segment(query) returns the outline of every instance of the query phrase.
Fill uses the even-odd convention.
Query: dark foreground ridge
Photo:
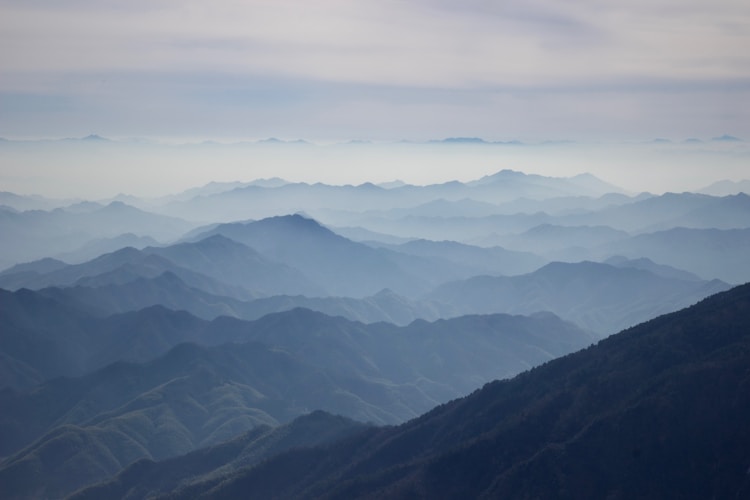
[[[682,311],[663,316],[610,337],[589,348],[550,362],[507,381],[492,382],[469,396],[447,403],[401,426],[366,430],[332,445],[289,451],[247,469],[172,492],[167,498],[572,498],[749,498],[750,489],[750,283],[716,295]],[[96,498],[96,488],[78,498]]]

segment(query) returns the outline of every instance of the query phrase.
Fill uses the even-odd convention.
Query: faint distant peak
[[[440,140],[433,140],[429,142],[435,143],[456,144],[488,144],[490,143],[481,138],[477,137],[451,137]]]
[[[737,137],[731,135],[725,134],[724,135],[717,137],[712,138],[711,140],[717,142],[743,142],[743,140]]]
[[[725,179],[725,180],[718,181],[697,191],[700,193],[715,196],[726,196],[746,193],[750,193],[750,179],[735,181]]]
[[[109,141],[109,139],[108,139],[96,134],[91,134],[87,136],[82,138],[81,140],[88,141]]]
[[[486,175],[476,180],[465,183],[469,186],[475,186],[487,184],[505,180],[516,179],[520,179],[528,177],[540,177],[533,174],[531,175],[522,172],[508,169],[504,169],[492,174]]]
[[[306,145],[311,143],[302,139],[286,140],[281,139],[274,137],[269,137],[271,138],[262,139],[256,142],[259,144],[280,144],[278,145],[287,144],[291,144]]]
[[[257,179],[248,183],[248,185],[261,187],[268,188],[281,187],[290,183],[284,179],[277,177],[271,177],[273,178]]]
[[[70,205],[64,208],[65,211],[73,213],[83,213],[92,212],[104,208],[104,206],[100,203],[89,201],[82,201]]]
[[[400,180],[397,179],[392,181],[384,182],[376,184],[378,187],[385,189],[392,189],[406,186],[407,185],[404,181]]]

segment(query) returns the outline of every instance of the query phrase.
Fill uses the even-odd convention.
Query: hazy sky
[[[508,0],[504,1],[390,0],[248,0],[242,1],[112,0],[0,0],[0,136],[9,138],[76,137],[94,133],[110,137],[231,140],[275,137],[319,140],[418,140],[456,136],[478,136],[493,140],[646,141],[659,136],[679,141],[693,136],[704,139],[729,134],[750,140],[750,3],[745,0],[660,0],[620,2],[605,0]],[[7,159],[0,159],[7,178]]]

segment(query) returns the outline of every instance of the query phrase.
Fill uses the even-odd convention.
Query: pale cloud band
[[[71,123],[84,121],[84,113],[90,113],[90,128],[101,122],[104,134],[111,123],[113,132],[138,135],[137,123],[125,127],[128,106],[164,106],[163,113],[178,113],[182,105],[188,116],[205,116],[208,121],[235,120],[223,107],[232,96],[248,95],[268,81],[276,91],[260,95],[278,107],[278,119],[305,120],[285,107],[289,103],[319,116],[306,118],[308,128],[327,127],[327,120],[343,120],[340,129],[350,131],[362,112],[408,108],[425,119],[414,118],[412,128],[433,123],[435,116],[453,112],[470,132],[507,133],[509,129],[487,127],[488,113],[514,114],[513,120],[524,122],[524,109],[533,119],[561,121],[567,112],[576,121],[598,112],[592,101],[615,120],[623,102],[647,111],[666,89],[675,103],[673,124],[684,125],[685,111],[678,108],[699,101],[696,110],[706,109],[706,124],[739,134],[750,113],[742,102],[750,90],[750,50],[750,6],[745,1],[721,0],[716,2],[663,0],[626,2],[602,1],[417,1],[264,1],[69,1],[0,1],[0,90],[4,108],[19,109],[17,123],[30,133],[20,113],[34,95],[69,103]],[[405,102],[410,90],[451,93],[428,105],[418,100]],[[269,104],[240,101],[238,107],[264,115]],[[0,122],[0,134],[13,135],[13,126]],[[375,134],[363,125],[358,133]],[[339,100],[333,94],[343,88],[344,94]],[[599,128],[602,118],[587,127]],[[287,123],[288,134],[298,132]],[[160,133],[144,128],[143,134]],[[547,105],[551,119],[542,112]]]

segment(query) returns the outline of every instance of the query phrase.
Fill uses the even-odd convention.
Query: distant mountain
[[[517,190],[517,197],[542,198],[548,198],[556,196],[575,195],[601,196],[607,193],[623,192],[620,188],[602,181],[591,174],[582,174],[572,177],[563,178],[549,177],[533,174],[526,174],[522,172],[510,170],[503,170],[496,173],[468,183],[469,187],[480,188],[487,186],[502,186],[504,191],[512,189]]]
[[[49,210],[69,204],[70,200],[61,200],[51,199],[36,195],[20,195],[15,193],[4,191],[0,191],[0,204],[12,208],[17,211],[21,212],[31,210]]]
[[[453,241],[433,241],[421,239],[387,247],[399,252],[423,257],[436,258],[449,262],[453,265],[463,267],[468,275],[486,274],[507,275],[523,274],[537,269],[547,263],[547,260],[532,253],[508,250],[498,246],[486,248],[473,246]]]
[[[0,321],[5,327],[0,340],[0,374],[7,374],[0,382],[0,387],[8,386],[23,389],[58,376],[77,376],[119,360],[141,362],[160,356],[179,343],[186,342],[215,345],[233,341],[259,341],[269,345],[282,345],[311,362],[318,363],[332,355],[331,363],[349,366],[362,356],[371,360],[360,365],[373,367],[379,355],[385,356],[384,366],[398,366],[401,373],[414,373],[415,380],[423,376],[425,385],[431,379],[452,382],[435,394],[461,394],[452,388],[463,379],[457,365],[455,374],[435,373],[429,376],[420,372],[420,361],[428,352],[435,356],[438,352],[438,344],[421,353],[411,339],[418,344],[438,334],[460,331],[466,341],[478,333],[488,331],[536,332],[547,345],[545,352],[566,352],[570,345],[583,345],[590,336],[556,318],[543,315],[527,318],[499,317],[480,321],[458,318],[430,323],[420,320],[403,327],[385,323],[364,324],[303,309],[296,309],[268,315],[254,321],[244,321],[222,316],[212,321],[202,320],[187,313],[171,311],[159,305],[133,312],[103,317],[94,316],[85,307],[96,307],[82,298],[77,304],[74,296],[48,290],[38,293],[23,289],[13,293],[0,290],[4,307],[0,312]],[[483,356],[493,356],[491,365],[483,369],[480,365],[461,367],[467,373],[482,372],[481,378],[502,376],[520,369],[529,356],[538,362],[546,358],[512,348],[505,353],[492,353],[497,347],[488,347]],[[444,354],[449,359],[475,347],[470,343],[456,351]],[[344,352],[358,352],[345,362],[340,359]],[[543,339],[550,331],[557,331],[560,338]],[[319,344],[320,336],[331,337],[327,343]],[[306,349],[299,350],[299,345],[309,345]],[[399,357],[399,363],[387,359]],[[505,342],[499,336],[494,342]],[[394,377],[389,372],[380,376]],[[366,352],[371,342],[372,352]],[[376,297],[384,302],[389,298]],[[388,345],[402,342],[407,345]]]
[[[50,211],[35,210],[16,213],[0,212],[0,231],[3,235],[3,249],[0,255],[0,268],[10,266],[14,264],[76,251],[90,242],[107,238],[113,238],[128,233],[144,237],[150,237],[160,241],[170,241],[176,239],[193,227],[193,224],[178,218],[146,212],[120,202],[113,202],[108,205],[90,210],[68,210],[60,208]]]
[[[524,213],[512,214],[501,214],[479,217],[455,216],[446,217],[408,216],[393,219],[381,216],[367,216],[357,217],[355,221],[349,221],[373,231],[384,233],[406,238],[439,241],[449,240],[467,243],[479,242],[483,244],[488,235],[523,232],[533,227],[543,224],[551,224],[557,221],[557,217],[541,212],[529,214]],[[497,246],[497,242],[488,241],[487,246]]]
[[[75,285],[92,286],[102,286],[116,284],[124,284],[139,278],[152,278],[171,271],[187,284],[212,294],[233,297],[241,300],[255,298],[254,294],[244,288],[224,283],[213,278],[177,265],[161,256],[127,247],[114,252],[102,255],[87,262],[50,269],[46,260],[32,262],[24,265],[19,272],[7,271],[0,275],[0,287],[11,290],[22,288],[39,289],[54,286],[71,286]]]
[[[639,232],[651,232],[678,227],[703,228],[718,228],[727,229],[748,227],[748,214],[750,214],[750,196],[743,194],[730,197],[718,197],[692,193],[666,193],[660,196],[651,197],[585,214],[576,214],[558,219],[559,223],[565,225],[605,225],[632,233]]]
[[[410,238],[405,238],[372,231],[359,227],[351,227],[327,226],[331,231],[355,242],[374,242],[390,244],[397,244],[404,243],[411,240]]]
[[[181,243],[165,247],[149,247],[144,249],[144,253],[163,257],[180,266],[203,274],[223,282],[267,295],[296,294],[317,296],[326,294],[324,289],[298,270],[283,263],[266,258],[255,250],[218,233],[193,243]]]
[[[731,135],[725,134],[724,135],[716,137],[714,137],[710,140],[717,142],[742,142],[742,139],[739,138]]]
[[[463,498],[742,498],[750,494],[747,465],[750,461],[750,391],[744,390],[750,382],[747,369],[750,357],[750,284],[707,299],[690,308],[650,321],[611,337],[590,348],[549,363],[507,381],[493,382],[465,398],[448,403],[399,427],[367,430],[328,446],[288,451],[250,468],[174,491],[167,498]],[[135,491],[140,481],[133,477],[129,489]]]
[[[529,252],[533,251],[549,259],[569,259],[574,260],[578,256],[586,256],[588,248],[625,239],[630,236],[628,233],[608,226],[564,226],[549,224],[541,224],[519,234],[501,235],[495,235],[482,240],[485,244],[494,243],[510,249]]]
[[[667,222],[670,227],[712,228],[719,229],[750,228],[750,195],[743,193],[718,198],[708,206],[694,209],[679,217]]]
[[[599,196],[566,196],[542,199],[520,198],[497,205],[497,213],[508,214],[525,213],[529,214],[541,212],[560,216],[593,212],[607,208],[626,204],[653,197],[650,193],[641,193],[635,196],[630,196],[616,191]]]
[[[219,234],[249,246],[268,258],[294,267],[324,287],[330,295],[360,297],[371,295],[384,288],[390,288],[401,294],[412,295],[426,288],[424,280],[414,275],[411,270],[400,265],[392,255],[346,239],[325,228],[313,220],[297,215],[270,218],[248,223],[222,224],[202,234],[199,238]]]
[[[60,260],[52,258],[44,258],[39,260],[15,265],[0,272],[0,276],[17,274],[22,275],[26,273],[30,273],[27,275],[37,275],[45,273],[53,272],[68,266],[68,264]]]
[[[664,263],[693,273],[704,279],[719,279],[736,284],[750,280],[750,229],[698,229],[677,227],[672,229],[636,235],[621,241],[596,248],[592,253],[596,258],[604,258],[614,255],[621,255],[632,259],[644,257],[659,263]]]
[[[384,321],[398,325],[406,325],[417,319],[434,320],[458,315],[452,307],[436,303],[417,301],[400,296],[389,290],[383,290],[372,296],[359,299],[344,297],[314,297],[279,295],[244,301],[230,297],[211,294],[197,288],[189,286],[175,274],[168,271],[154,278],[139,277],[125,283],[96,286],[51,287],[39,290],[40,294],[93,315],[104,316],[138,310],[156,305],[160,305],[173,310],[184,310],[200,318],[210,320],[220,316],[228,316],[248,320],[257,319],[267,314],[295,309],[301,307],[321,312],[331,316],[339,316],[355,321],[371,323]]]
[[[622,256],[612,256],[603,262],[616,267],[640,269],[648,271],[658,276],[665,278],[692,281],[700,281],[701,278],[692,273],[663,264],[658,264],[647,258],[643,257],[635,259],[628,259]]]
[[[463,183],[455,181],[424,186],[406,185],[381,187],[368,183],[357,186],[335,186],[323,184],[290,183],[276,186],[246,185],[229,190],[200,195],[187,199],[181,197],[159,208],[160,213],[196,220],[230,221],[238,219],[237,214],[246,214],[242,217],[258,219],[302,210],[314,214],[326,210],[384,210],[425,204],[438,200],[456,201],[468,199],[478,202],[496,204],[521,198],[540,199],[564,196],[601,196],[607,193],[623,191],[588,174],[568,178],[548,177],[504,170],[473,182]],[[324,222],[336,225],[348,225],[342,220],[327,220]]]
[[[78,249],[60,254],[56,254],[56,257],[68,263],[81,263],[95,258],[106,253],[110,253],[126,247],[130,247],[138,249],[142,249],[148,246],[158,245],[158,242],[153,238],[149,236],[138,236],[132,233],[126,233],[115,237],[94,239],[87,242]]]
[[[554,262],[532,273],[508,277],[481,276],[442,285],[426,296],[431,300],[450,304],[464,314],[485,314],[491,312],[501,312],[515,314],[527,314],[539,311],[549,311],[604,336],[663,314],[680,309],[712,294],[728,289],[729,285],[720,281],[688,281],[662,277],[645,270],[618,267],[594,262],[566,263]]]
[[[492,215],[502,213],[497,205],[490,203],[474,200],[467,198],[456,200],[448,200],[441,198],[411,207],[401,208],[393,208],[386,210],[365,212],[363,216],[368,217],[374,215],[378,215],[391,218],[397,217],[414,216],[439,217],[454,217],[458,216],[471,217],[479,217]]]
[[[700,193],[715,196],[723,196],[734,195],[741,193],[750,194],[750,179],[746,179],[738,181],[724,180],[716,182],[699,190]]]

